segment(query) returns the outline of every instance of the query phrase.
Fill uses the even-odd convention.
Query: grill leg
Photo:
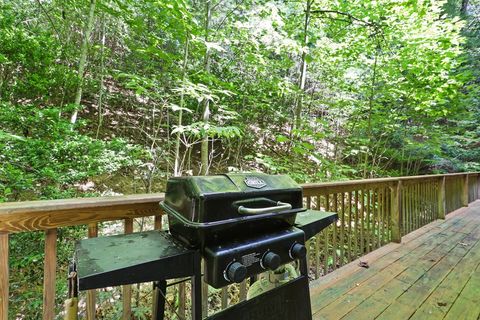
[[[202,320],[202,294],[201,271],[201,260],[200,255],[197,251],[194,261],[194,275],[191,279],[192,283],[192,289],[191,293],[192,303],[192,320]]]
[[[304,258],[300,259],[299,260],[300,265],[299,267],[301,275],[306,276],[308,280],[308,268],[307,257],[305,256]]]
[[[154,282],[153,287],[154,285],[154,290],[153,319],[156,320],[163,320],[164,318],[165,305],[166,285],[166,280],[159,280],[161,281]]]

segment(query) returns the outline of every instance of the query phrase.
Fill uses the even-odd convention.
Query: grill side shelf
[[[79,289],[83,290],[135,283],[190,276],[194,273],[193,266],[198,255],[197,251],[188,249],[165,231],[148,231],[137,233],[87,239],[77,242],[75,258],[78,272]]]
[[[328,226],[338,220],[338,214],[333,212],[326,212],[314,210],[306,210],[306,211],[298,213],[297,214],[295,222],[295,226],[300,229],[304,231],[305,235],[305,240],[307,240],[314,236]]]

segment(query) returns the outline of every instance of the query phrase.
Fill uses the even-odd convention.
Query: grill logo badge
[[[260,189],[266,186],[267,185],[264,180],[261,179],[257,177],[252,176],[250,177],[246,177],[244,181],[245,184],[249,187],[253,188]]]

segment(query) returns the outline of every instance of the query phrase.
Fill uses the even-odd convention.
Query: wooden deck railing
[[[454,174],[374,179],[325,183],[307,184],[303,186],[305,205],[310,208],[329,211],[336,211],[339,215],[339,221],[326,229],[309,241],[309,264],[312,277],[317,278],[391,241],[400,242],[402,236],[451,212],[479,198],[480,173],[460,173]],[[9,234],[19,232],[45,231],[45,247],[43,301],[43,319],[55,319],[55,298],[57,257],[56,253],[57,233],[59,228],[81,225],[88,225],[88,237],[98,237],[98,222],[124,220],[124,233],[133,232],[133,219],[154,216],[154,229],[162,229],[161,212],[158,204],[163,198],[163,193],[114,197],[8,203],[0,204],[0,320],[8,320],[9,280]],[[131,286],[123,286],[123,319],[129,319],[131,312]],[[95,290],[87,292],[85,313],[88,319],[95,319]],[[179,301],[177,313],[184,317],[186,308],[185,284],[178,284]],[[221,294],[221,304],[224,309],[228,304],[227,289],[222,289]],[[245,299],[247,287],[245,282],[239,286],[239,300]]]

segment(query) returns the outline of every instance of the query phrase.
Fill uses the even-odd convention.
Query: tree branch
[[[379,28],[379,24],[367,21],[366,21],[356,17],[349,13],[335,10],[313,10],[312,9],[311,14],[334,14],[343,16],[347,17],[351,21],[355,21],[374,28]],[[343,19],[339,21],[348,21]],[[332,19],[336,20],[340,19],[336,19],[332,18]]]
[[[58,38],[60,38],[60,34],[55,24],[49,14],[43,6],[40,1],[41,0],[37,0],[37,2],[39,6],[46,16],[55,32],[56,33]]]

